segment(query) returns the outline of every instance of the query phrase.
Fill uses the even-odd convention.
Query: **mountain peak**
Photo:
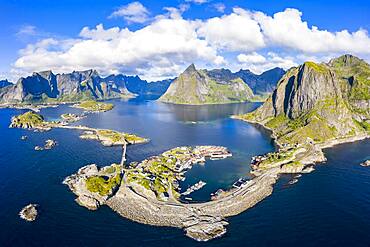
[[[193,62],[192,64],[188,66],[184,72],[184,73],[189,74],[193,73],[197,71],[195,66]]]
[[[341,56],[330,60],[329,63],[330,66],[338,66],[336,67],[342,66],[340,67],[345,66],[345,67],[361,63],[365,62],[363,60],[357,57],[350,54],[346,54]]]

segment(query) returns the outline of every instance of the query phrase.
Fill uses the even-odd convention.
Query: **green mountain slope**
[[[301,143],[309,141],[319,143],[338,138],[343,138],[370,133],[370,66],[365,61],[350,55],[345,55],[326,63],[318,64],[311,62],[307,62],[300,66],[289,70],[279,82],[277,88],[262,106],[253,112],[238,117],[247,121],[259,123],[272,130],[279,143]]]
[[[192,64],[175,80],[171,84],[164,95],[161,96],[159,100],[163,102],[179,104],[190,104],[194,105],[205,104],[210,104],[242,102],[250,100],[253,96],[253,92],[244,81],[239,78],[228,80],[223,80],[212,77],[208,74],[206,70],[196,70],[195,66]]]

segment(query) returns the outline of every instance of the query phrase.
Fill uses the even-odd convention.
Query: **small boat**
[[[298,182],[298,179],[294,179],[288,182],[290,183],[288,184],[292,185]]]

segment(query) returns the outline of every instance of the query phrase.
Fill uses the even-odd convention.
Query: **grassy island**
[[[43,116],[32,111],[29,111],[25,113],[17,116],[15,116],[11,119],[11,123],[10,127],[17,128],[35,128],[44,125],[44,120]]]
[[[92,128],[85,126],[80,125],[76,126],[69,125],[69,124],[77,121],[87,116],[84,114],[80,115],[70,114],[61,114],[62,121],[45,121],[43,116],[32,111],[30,111],[23,114],[13,117],[11,121],[10,128],[15,128],[36,129],[42,131],[47,131],[53,128],[73,129],[85,131],[79,136],[83,139],[87,139],[96,140],[100,141],[103,145],[108,146],[118,145],[135,144],[145,143],[149,141],[149,140],[134,134],[118,132],[113,130],[103,129],[98,129]]]
[[[80,108],[86,111],[93,112],[104,112],[109,111],[113,109],[114,105],[110,103],[107,103],[90,100],[91,101],[85,101],[78,104],[73,105],[73,107],[78,108]]]
[[[92,129],[84,132],[80,137],[83,139],[99,140],[105,146],[123,145],[128,144],[134,144],[145,143],[149,141],[146,139],[133,134],[124,133],[112,130],[102,129]]]

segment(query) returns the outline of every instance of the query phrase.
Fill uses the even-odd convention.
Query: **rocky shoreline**
[[[240,186],[224,192],[223,196],[211,201],[203,203],[182,203],[174,198],[170,200],[166,201],[159,200],[157,196],[151,191],[136,183],[127,183],[124,172],[122,181],[117,191],[104,201],[104,203],[122,216],[129,219],[140,223],[159,226],[169,226],[184,229],[187,236],[199,241],[206,241],[224,235],[228,224],[225,218],[239,214],[252,207],[272,193],[274,184],[282,173],[307,173],[313,170],[305,166],[291,170],[283,167],[296,158],[307,159],[307,157],[302,155],[302,151],[296,151],[291,158],[275,164]],[[88,196],[91,197],[95,198],[93,193]],[[71,189],[79,196],[75,189]],[[320,159],[316,159],[317,162],[321,161],[321,156]]]
[[[223,235],[226,231],[227,222],[225,218],[239,214],[252,207],[267,197],[272,194],[274,185],[281,174],[300,174],[309,173],[314,170],[313,165],[319,163],[327,161],[321,149],[344,143],[365,139],[370,137],[367,135],[354,137],[344,138],[335,140],[322,144],[312,144],[301,149],[295,150],[291,157],[283,161],[273,163],[265,170],[261,171],[253,178],[243,185],[236,189],[232,189],[223,193],[223,196],[211,201],[203,203],[193,203],[185,204],[178,202],[167,203],[158,201],[155,197],[147,194],[139,193],[140,189],[127,186],[122,184],[116,194],[107,200],[106,204],[119,214],[134,221],[146,224],[161,226],[170,226],[184,229],[187,236],[199,241],[206,241]],[[277,143],[279,149],[283,149],[282,145]],[[298,177],[295,177],[294,183],[298,182]],[[293,162],[299,162],[298,165]]]
[[[80,136],[81,139],[97,140],[101,142],[104,146],[111,146],[131,144],[140,144],[149,142],[151,140],[144,138],[140,137],[134,134],[124,133],[112,130],[91,128],[86,126],[78,125],[69,125],[86,117],[86,114],[79,115],[71,114],[61,114],[62,121],[53,121],[51,122],[45,121],[43,116],[32,111],[27,112],[17,116],[13,116],[10,123],[9,128],[20,128],[43,132],[45,131],[49,131],[54,128],[71,129],[85,131]],[[48,145],[54,143],[45,144],[45,149],[50,149]],[[37,150],[41,150],[42,148],[38,146]],[[50,145],[52,147],[56,145]]]
[[[168,165],[172,163],[175,156],[186,154],[189,150],[182,148],[175,148],[176,151],[170,150],[164,153],[162,158],[149,159],[144,161],[143,165],[133,165],[130,174],[128,169],[124,166],[122,161],[120,165],[114,164],[100,169],[94,164],[83,167],[76,173],[66,178],[63,183],[67,185],[73,193],[77,195],[76,202],[80,205],[92,210],[97,210],[101,205],[106,205],[122,216],[129,219],[140,223],[158,226],[168,226],[184,229],[185,235],[198,241],[206,241],[225,235],[228,223],[225,218],[239,214],[252,207],[267,197],[272,194],[274,185],[281,174],[299,174],[312,172],[314,163],[324,162],[326,159],[322,150],[342,143],[358,141],[370,137],[367,134],[331,140],[324,143],[315,144],[310,142],[303,145],[287,146],[279,143],[271,129],[266,128],[262,123],[251,122],[269,130],[278,148],[276,152],[259,157],[257,162],[251,164],[251,173],[255,176],[250,180],[244,182],[239,186],[223,192],[222,196],[216,197],[211,201],[203,203],[181,203],[176,196],[175,183],[171,182],[167,188],[168,198],[161,194],[148,188],[144,179],[139,184],[133,181],[144,174],[151,181],[157,181],[151,174],[142,173],[150,162],[164,162]],[[85,131],[80,138],[98,140],[105,146],[133,144],[146,142],[146,139],[138,140],[133,137],[130,142],[125,134],[114,131],[94,129],[84,126],[71,126],[67,123],[45,122],[41,119],[43,124],[26,126],[25,127],[38,129],[57,128],[76,129]],[[173,163],[172,169],[177,171],[176,179],[181,178],[181,170],[191,168],[191,161],[182,160],[178,164]],[[217,150],[209,157],[225,158],[232,154],[222,149]],[[194,156],[194,162],[204,162],[204,156]],[[156,186],[163,186],[163,177],[160,181]],[[202,153],[205,149],[200,148],[197,152]],[[15,124],[13,127],[24,127]],[[128,174],[135,175],[129,178]],[[157,190],[162,191],[161,187]]]
[[[370,160],[367,160],[362,163],[360,165],[364,167],[370,167]]]

